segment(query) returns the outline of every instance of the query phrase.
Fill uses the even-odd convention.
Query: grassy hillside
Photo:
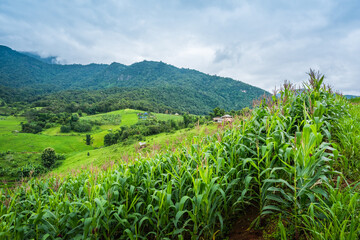
[[[360,235],[360,222],[358,216],[360,205],[359,189],[355,181],[354,174],[345,170],[357,167],[357,154],[351,155],[353,145],[346,142],[345,135],[352,141],[359,129],[357,124],[351,129],[351,122],[346,121],[350,112],[355,119],[358,112],[358,106],[351,109],[347,100],[339,96],[335,96],[322,85],[322,80],[311,74],[310,89],[297,95],[290,85],[285,86],[280,98],[267,99],[254,109],[250,117],[224,129],[220,129],[213,134],[195,134],[183,144],[175,144],[176,148],[156,154],[141,152],[133,160],[123,155],[126,151],[116,154],[117,145],[104,149],[91,152],[89,157],[102,158],[96,165],[108,158],[122,161],[118,164],[106,164],[100,168],[92,167],[80,170],[80,163],[72,166],[70,161],[68,167],[77,167],[77,171],[62,177],[54,175],[39,179],[34,179],[13,190],[0,189],[0,200],[2,204],[0,211],[2,237],[23,238],[41,238],[45,237],[74,239],[225,239],[236,218],[241,218],[243,213],[251,211],[256,214],[252,226],[259,229],[264,238],[287,239],[358,239]],[[82,156],[74,156],[74,160],[84,161]],[[250,224],[247,219],[243,229],[247,229]]]
[[[135,124],[139,121],[138,118],[137,113],[144,113],[144,111],[139,110],[127,109],[119,110],[106,113],[86,116],[80,118],[81,120],[94,121],[98,121],[102,125],[94,127],[92,131],[80,134],[76,132],[72,131],[68,133],[60,133],[60,126],[55,127],[47,129],[43,132],[44,135],[55,136],[66,136],[81,135],[83,139],[86,134],[91,134],[94,139],[92,146],[95,147],[100,147],[104,145],[104,136],[111,131],[114,131],[125,125],[129,126]],[[178,116],[167,114],[153,113],[158,120],[164,121],[173,120],[178,121],[182,120],[182,116]]]
[[[349,99],[349,101],[356,104],[360,103],[360,97],[356,97]]]
[[[20,123],[26,121],[24,117],[5,116],[0,116],[0,135],[10,133],[14,131],[20,131],[21,129]]]
[[[140,149],[138,143],[127,145],[120,144],[93,150],[80,152],[70,156],[71,157],[66,158],[58,168],[54,169],[53,173],[57,173],[66,174],[69,170],[83,169],[87,169],[90,167],[100,168],[116,163],[121,163],[125,161],[133,161],[140,157],[152,156],[156,154],[163,153],[167,151],[171,151],[183,145],[188,145],[195,136],[202,137],[216,130],[217,125],[213,124],[212,125],[199,127],[194,129],[185,129],[179,130],[174,133],[162,133],[157,135],[146,137],[145,141],[147,144],[146,148]]]
[[[108,161],[111,156],[108,149],[96,149],[104,146],[104,136],[111,131],[114,131],[125,125],[129,126],[135,124],[139,121],[137,114],[144,111],[125,109],[107,113],[81,117],[80,119],[90,121],[97,121],[103,125],[93,127],[92,132],[80,133],[75,132],[63,133],[60,132],[60,126],[58,126],[47,129],[40,134],[23,133],[19,132],[21,129],[20,123],[27,121],[22,117],[0,117],[0,180],[13,181],[22,176],[22,169],[33,169],[33,166],[41,166],[40,155],[43,150],[48,147],[53,147],[58,154],[64,154],[65,160],[59,162],[60,167],[57,171],[67,170],[69,166],[76,168],[91,164],[102,164]],[[164,121],[172,119],[176,121],[182,120],[182,116],[178,116],[166,114],[159,114],[155,114],[156,119]],[[115,147],[115,152],[125,152],[128,154],[135,154],[135,150],[133,145],[129,146],[125,145],[121,147]],[[86,134],[90,134],[93,138],[93,144],[89,146],[85,144],[84,140]]]
[[[22,133],[17,135],[13,134],[4,134],[0,135],[0,140],[2,143],[0,149],[0,151],[7,151],[9,150],[15,152],[41,152],[47,147],[52,147],[59,153],[68,153],[86,150],[93,148],[84,144],[83,137],[79,136],[52,136],[37,134]]]
[[[132,125],[138,122],[137,113],[144,112],[144,111],[129,109],[125,109],[102,114],[98,114],[89,116],[85,116],[80,119],[98,121],[105,123],[89,132],[80,134],[75,132],[65,133],[60,133],[60,126],[47,129],[40,134],[31,134],[16,132],[21,130],[20,123],[27,121],[22,117],[16,117],[8,116],[0,117],[0,151],[27,152],[40,152],[47,147],[53,147],[58,153],[69,153],[93,149],[93,147],[99,147],[103,146],[104,135],[108,133],[109,130],[115,130],[124,125]],[[182,116],[178,116],[167,114],[154,113],[154,114],[158,120],[166,121],[172,119],[178,121],[182,120]],[[86,134],[91,134],[94,138],[94,144],[92,146],[86,146],[83,140]]]

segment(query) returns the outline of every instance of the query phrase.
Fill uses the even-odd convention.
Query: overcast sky
[[[0,45],[6,45],[15,50],[38,52],[42,57],[57,56],[60,63],[110,63],[116,61],[127,65],[144,60],[162,61],[176,66],[194,69],[207,73],[236,79],[269,90],[281,84],[285,79],[298,84],[307,79],[306,73],[311,68],[319,70],[326,75],[326,82],[345,94],[353,94],[360,95],[360,0],[287,1],[251,0],[247,1],[207,0],[147,0],[142,1],[130,0],[107,1],[63,0],[0,0]]]

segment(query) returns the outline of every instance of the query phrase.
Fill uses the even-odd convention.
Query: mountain
[[[37,54],[38,53],[32,52],[19,52],[23,54],[39,60],[45,63],[52,64],[56,64],[58,63],[57,58],[58,57],[52,56],[51,56],[44,58]]]
[[[352,95],[344,95],[344,97],[346,97],[348,99],[358,98],[360,96]]]
[[[267,92],[259,88],[228,78],[208,75],[195,70],[180,68],[161,62],[145,61],[127,66],[119,63],[105,64],[92,64],[86,65],[74,64],[70,65],[50,64],[30,54],[22,54],[4,46],[0,46],[0,97],[8,102],[21,101],[32,102],[47,99],[55,100],[63,95],[69,95],[64,101],[72,101],[79,102],[83,101],[71,93],[76,90],[76,95],[85,97],[90,94],[94,97],[94,101],[115,100],[121,99],[128,102],[146,102],[149,106],[152,104],[177,110],[197,114],[203,114],[218,106],[227,110],[235,109],[235,110],[250,106],[253,100],[258,98]]]

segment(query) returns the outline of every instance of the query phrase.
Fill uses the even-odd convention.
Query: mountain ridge
[[[145,100],[163,105],[169,105],[173,108],[198,114],[205,113],[218,106],[228,110],[233,109],[237,110],[251,105],[252,101],[269,92],[240,81],[222,77],[209,75],[196,70],[181,68],[162,62],[150,61],[144,61],[126,65],[115,62],[108,64],[89,64],[85,65],[77,64],[62,65],[54,63],[50,64],[30,56],[15,51],[5,46],[0,46],[0,87],[9,89],[7,91],[13,92],[13,99],[0,90],[0,97],[8,101],[19,101],[19,93],[23,101],[30,101],[35,97],[41,98],[64,91],[78,90],[85,91],[100,91],[111,92],[111,88],[119,88],[118,97],[139,101]],[[197,106],[202,109],[196,110],[192,105]],[[159,97],[152,96],[152,92]],[[135,95],[139,95],[137,99]]]

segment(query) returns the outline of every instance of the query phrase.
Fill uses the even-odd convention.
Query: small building
[[[146,142],[139,142],[139,146],[141,150],[142,149],[146,147],[147,146]]]
[[[214,116],[213,121],[218,123],[222,123],[223,120],[222,117],[215,117]]]
[[[215,117],[213,118],[213,122],[219,123],[226,122],[224,123],[228,122],[232,123],[234,119],[233,118],[231,115],[225,115],[221,117]]]
[[[228,122],[232,123],[234,120],[232,116],[230,115],[225,115],[221,117],[223,121],[224,122]]]
[[[180,114],[176,113],[175,112],[175,116],[178,116]]]

